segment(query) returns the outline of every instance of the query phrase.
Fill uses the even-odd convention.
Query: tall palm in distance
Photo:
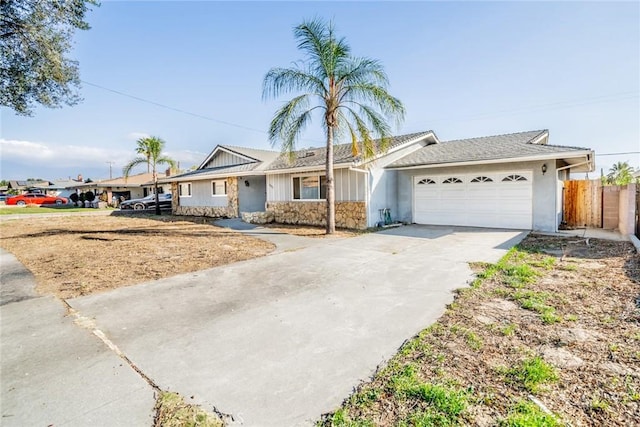
[[[147,137],[145,138],[139,138],[136,142],[137,144],[136,153],[145,156],[147,160],[147,173],[150,173],[150,165],[151,153],[150,151],[149,142],[152,138]]]
[[[609,172],[606,177],[607,184],[620,185],[626,185],[632,183],[634,180],[633,176],[634,170],[629,164],[628,162],[616,162],[609,170]]]
[[[162,154],[165,145],[165,141],[158,137],[151,136],[146,138],[142,138],[137,141],[138,145],[137,153],[143,155],[135,158],[125,165],[123,169],[123,174],[127,179],[134,167],[145,164],[152,169],[155,197],[155,215],[161,215],[159,201],[157,167],[159,165],[165,164],[172,168],[176,168],[176,162],[172,159]],[[141,146],[144,146],[146,151],[143,154],[139,152]]]
[[[304,22],[293,30],[300,50],[305,54],[305,59],[288,68],[272,68],[266,75],[263,82],[263,100],[293,93],[297,95],[275,113],[269,128],[269,139],[272,145],[281,144],[282,151],[292,155],[302,133],[310,122],[315,111],[321,113],[326,139],[326,160],[325,164],[327,213],[326,220],[326,234],[335,233],[335,191],[333,165],[333,143],[345,136],[349,138],[354,156],[362,153],[365,158],[372,158],[378,150],[386,150],[390,141],[391,131],[388,122],[394,120],[398,126],[404,117],[404,108],[401,101],[387,93],[388,78],[380,62],[376,60],[350,56],[350,48],[345,39],[336,37],[333,23],[317,19]],[[374,139],[380,139],[380,145],[375,144]]]

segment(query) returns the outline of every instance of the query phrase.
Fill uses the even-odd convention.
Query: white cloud
[[[16,140],[0,139],[0,150],[3,160],[18,163],[24,163],[32,167],[40,165],[46,166],[83,167],[101,166],[108,161],[114,161],[116,165],[121,166],[134,154],[129,150],[121,150],[110,148],[72,145],[59,145],[50,143]]]
[[[136,156],[135,152],[131,149],[120,149],[111,147],[70,145],[63,145],[52,143],[5,139],[0,139],[0,152],[2,161],[20,165],[36,174],[39,168],[62,168],[72,172],[89,169],[108,170],[105,164],[110,161],[114,172],[117,176],[124,165]],[[193,165],[198,165],[204,158],[206,154],[190,150],[177,150],[164,153],[180,163],[181,168],[187,168]],[[141,170],[146,168],[140,166]]]

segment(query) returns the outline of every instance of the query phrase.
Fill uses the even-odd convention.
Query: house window
[[[424,178],[426,179],[422,179],[416,184],[423,185],[431,184],[435,184],[437,183],[433,180],[429,178]]]
[[[223,196],[227,194],[227,184],[226,180],[212,180],[211,183],[212,192],[212,196]]]
[[[479,176],[474,178],[470,181],[473,183],[492,182],[493,182],[493,179],[490,178],[485,176]]]
[[[179,186],[179,196],[182,197],[191,197],[192,195],[192,184],[190,183],[180,183]]]
[[[443,184],[460,183],[464,182],[460,179],[456,177],[451,177],[446,179],[443,182]]]
[[[513,174],[514,175],[509,175],[503,178],[502,181],[505,182],[525,181],[528,179],[521,175]]]
[[[311,175],[309,176],[305,176],[293,177],[293,200],[315,200],[326,199],[326,177],[318,175]]]

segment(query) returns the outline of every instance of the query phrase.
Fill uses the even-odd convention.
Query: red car
[[[50,196],[44,194],[30,193],[20,195],[8,197],[6,200],[6,205],[25,205],[29,204],[38,205],[51,204],[60,205],[68,203],[67,198]]]

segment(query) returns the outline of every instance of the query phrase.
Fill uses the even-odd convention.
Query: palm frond
[[[122,172],[125,178],[127,178],[130,174],[132,169],[141,164],[147,164],[147,160],[146,157],[136,157],[125,165],[123,168]]]
[[[263,100],[277,97],[283,94],[300,91],[318,94],[318,96],[322,96],[328,91],[321,79],[310,73],[299,69],[291,68],[272,68],[265,76],[263,82],[263,92],[262,96]]]

